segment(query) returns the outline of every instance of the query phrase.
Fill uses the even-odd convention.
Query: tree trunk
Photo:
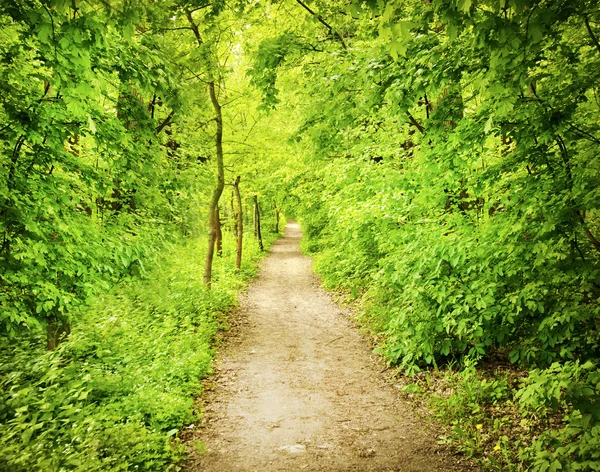
[[[279,233],[279,218],[280,214],[278,209],[275,205],[275,232],[276,234]]]
[[[212,275],[212,266],[217,235],[216,209],[224,187],[224,177],[223,154],[222,142],[223,124],[221,108],[216,95],[214,81],[210,81],[208,84],[212,104],[215,111],[216,131],[215,139],[217,163],[217,183],[213,193],[209,208],[209,234],[204,275],[204,284],[209,288],[211,287]]]
[[[70,334],[70,326],[67,320],[61,319],[57,317],[49,317],[47,324],[47,349],[52,350],[56,349],[60,343]]]
[[[216,237],[216,248],[217,256],[221,257],[222,255],[222,233],[220,216],[219,211],[219,206],[218,203],[215,209]]]
[[[230,217],[231,226],[231,230],[237,237],[237,217],[236,215],[234,202],[235,196],[235,190],[232,190],[230,204],[230,212],[231,218]]]
[[[216,211],[224,186],[223,146],[222,148],[223,122],[222,113],[220,104],[216,95],[215,84],[214,79],[208,82],[210,97],[215,112],[216,132],[215,139],[217,163],[217,183],[212,196],[209,207],[209,234],[204,275],[203,282],[210,290],[212,278],[212,266],[214,255],[215,244],[217,239],[217,215]],[[187,19],[197,41],[199,47],[203,48],[203,42],[198,27],[193,18],[192,11],[187,8],[185,10]]]
[[[236,269],[240,271],[242,259],[243,239],[243,221],[242,206],[242,202],[239,189],[240,176],[238,176],[234,182],[233,186],[237,202],[238,209],[237,218],[237,246],[236,265]]]
[[[254,205],[255,227],[255,234],[258,240],[260,250],[264,252],[264,249],[261,232],[260,217],[260,212],[258,202],[258,198],[255,194],[254,199]]]
[[[257,196],[254,197],[253,210],[253,234],[255,238],[258,238],[258,234],[257,230],[258,228],[257,215]]]

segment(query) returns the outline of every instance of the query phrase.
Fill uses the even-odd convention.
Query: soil
[[[192,456],[183,466],[186,471],[228,472],[244,471],[460,471],[473,469],[463,458],[453,457],[436,444],[436,434],[415,411],[414,407],[402,400],[389,377],[382,373],[382,360],[373,354],[368,342],[353,325],[348,312],[334,303],[311,271],[311,260],[299,253],[300,227],[292,220],[287,226],[284,237],[272,246],[271,254],[263,262],[260,274],[242,298],[233,328],[215,365],[215,375],[206,386],[204,416],[202,422],[183,436],[188,445],[204,445],[199,447],[190,446]]]

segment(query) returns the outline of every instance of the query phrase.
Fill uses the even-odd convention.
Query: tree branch
[[[575,210],[576,215],[578,216],[583,227],[585,233],[588,239],[592,244],[597,251],[600,252],[600,242],[591,232],[587,226],[587,224],[582,214],[579,210]]]
[[[175,27],[171,28],[159,28],[151,31],[154,32],[175,31],[186,30],[192,30],[192,28],[190,27]]]
[[[194,21],[192,15],[192,11],[186,8],[185,13],[191,28],[197,41],[199,46],[201,47],[203,43],[201,38],[197,24]]]
[[[43,6],[49,16],[51,21],[52,37],[54,52],[54,56],[55,62],[58,61],[57,47],[56,42],[56,37],[54,19],[49,9],[44,5]]]
[[[174,115],[174,111],[173,109],[170,113],[160,125],[156,127],[155,134],[157,135],[168,125],[169,125]]]
[[[588,18],[586,17],[584,20],[586,27],[592,41],[600,53],[600,44],[593,31],[591,28]]]
[[[408,116],[411,123],[414,126],[423,134],[425,134],[425,130],[423,126],[419,123],[416,120],[413,116],[409,111],[406,111],[407,116]]]
[[[334,30],[332,26],[327,23],[321,16],[317,14],[307,5],[300,0],[296,0],[296,2],[312,15],[322,24],[329,30],[330,34],[336,36],[339,41],[344,49],[348,49],[342,37],[338,32]]]

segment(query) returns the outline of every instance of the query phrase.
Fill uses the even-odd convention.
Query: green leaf
[[[96,134],[96,126],[93,120],[89,114],[88,116],[88,125],[89,129],[92,134]]]
[[[521,353],[517,350],[512,350],[509,354],[509,359],[511,363],[511,364],[515,364],[519,360],[520,354]]]
[[[34,432],[34,430],[33,428],[29,426],[24,431],[21,436],[21,440],[24,445],[28,444]]]
[[[561,463],[559,460],[555,460],[550,466],[548,470],[550,471],[548,472],[554,472],[558,470],[562,470],[563,468]]]
[[[52,24],[50,23],[41,23],[38,29],[38,34],[37,32],[38,37],[42,42],[47,43],[50,38],[51,38],[52,34]]]
[[[465,13],[469,14],[472,4],[472,0],[459,0],[458,4],[459,10]]]
[[[492,128],[493,124],[493,115],[490,115],[485,124],[484,128],[484,132],[487,134],[489,134]]]
[[[400,42],[396,41],[392,41],[391,43],[390,41],[389,48],[390,54],[394,60],[394,61],[398,61],[399,55],[404,57],[406,54],[406,45]]]

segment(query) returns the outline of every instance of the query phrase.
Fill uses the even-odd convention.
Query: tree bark
[[[407,116],[409,117],[410,123],[414,126],[423,134],[425,134],[425,130],[423,126],[419,123],[409,111],[406,111]]]
[[[258,198],[255,194],[254,199],[254,204],[255,226],[255,232],[259,245],[260,251],[264,251],[264,248],[262,239],[260,219],[260,211],[258,203]]]
[[[224,176],[223,153],[222,141],[223,129],[223,124],[221,107],[216,94],[214,81],[210,81],[208,84],[212,104],[215,111],[216,131],[215,140],[217,163],[217,183],[212,196],[209,207],[209,234],[204,275],[204,284],[209,288],[211,287],[212,275],[212,268],[217,232],[216,210],[219,200],[224,188]]]
[[[275,233],[279,233],[279,211],[277,207],[275,205]]]
[[[216,237],[216,248],[217,256],[221,257],[222,255],[222,233],[220,215],[219,210],[219,206],[218,203],[215,209]]]
[[[252,212],[253,216],[253,221],[252,219],[253,225],[253,234],[255,238],[258,238],[258,232],[257,211],[257,205],[256,200],[257,202],[257,196],[255,196],[253,202]]]
[[[217,182],[209,206],[209,231],[208,244],[203,281],[206,286],[210,289],[212,280],[212,266],[217,236],[217,215],[216,210],[222,193],[224,188],[224,176],[223,153],[222,141],[223,129],[223,122],[221,106],[216,95],[215,84],[214,79],[208,82],[209,91],[211,100],[215,113],[216,131],[215,140],[217,163]],[[188,21],[200,48],[204,45],[198,27],[193,18],[192,11],[186,8],[185,12]]]
[[[240,271],[242,259],[243,239],[243,225],[242,202],[240,193],[239,188],[240,176],[238,176],[234,182],[233,185],[238,207],[237,218],[237,244],[236,265],[236,269]]]
[[[166,126],[170,124],[175,112],[172,110],[166,118],[159,124],[155,130],[155,134],[157,135],[161,133],[161,132]]]
[[[236,214],[234,201],[235,197],[235,190],[232,190],[230,202],[230,212],[231,218],[229,218],[229,219],[231,226],[231,230],[237,237],[237,218]]]

